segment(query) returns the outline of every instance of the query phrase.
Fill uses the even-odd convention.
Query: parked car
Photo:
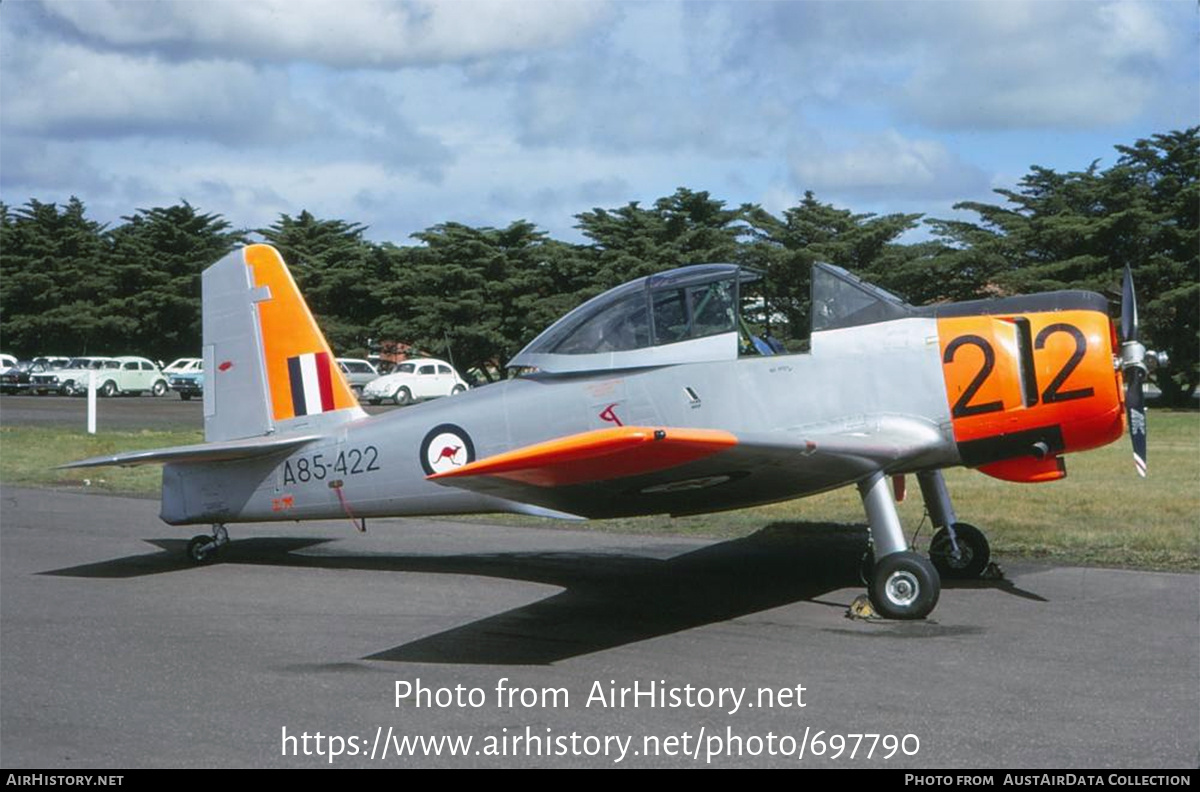
[[[32,361],[19,361],[15,365],[5,368],[0,374],[0,393],[12,395],[29,389],[31,380],[33,365]]]
[[[164,395],[168,390],[168,381],[156,364],[146,358],[129,356],[124,356],[116,359],[120,364],[120,368],[115,371],[106,370],[102,383],[98,377],[98,392],[103,396],[147,393],[155,397]]]
[[[86,393],[90,375],[95,372],[97,392],[103,396],[148,393],[155,396],[160,396],[167,392],[167,381],[156,364],[145,358],[128,356],[118,358],[90,357],[73,359],[67,368],[32,375],[31,387],[39,393],[53,392],[68,395],[78,395]]]
[[[18,362],[17,358],[11,355],[5,354],[0,354],[0,373],[17,366]]]
[[[399,364],[392,373],[373,380],[364,387],[362,395],[368,403],[374,405],[389,399],[398,405],[405,405],[416,401],[457,394],[466,391],[469,386],[448,363],[440,360],[423,358],[407,360]]]
[[[36,371],[32,374],[30,386],[32,391],[40,395],[51,393],[65,395],[72,395],[86,392],[91,371],[96,371],[98,386],[106,372],[120,370],[120,364],[115,358],[105,357],[78,357],[71,359],[61,366],[54,366],[54,359],[47,358],[42,371]]]
[[[366,384],[378,378],[380,374],[376,368],[367,360],[343,358],[338,358],[337,361],[340,368],[347,380],[349,385],[356,395],[361,395]]]
[[[31,369],[33,373],[65,368],[67,367],[72,359],[64,356],[38,356],[33,359]]]
[[[202,363],[198,359],[195,365],[190,365],[184,369],[168,375],[168,382],[170,389],[177,392],[182,400],[186,401],[194,397],[199,397],[203,395],[204,375]]]
[[[202,370],[202,358],[178,358],[167,366],[162,368],[162,373],[169,378],[173,375],[198,371]]]

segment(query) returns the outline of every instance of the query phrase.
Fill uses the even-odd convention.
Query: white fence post
[[[96,434],[96,374],[95,370],[90,370],[88,378],[87,405],[87,430],[89,434]]]

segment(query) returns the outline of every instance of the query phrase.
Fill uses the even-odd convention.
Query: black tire
[[[186,554],[188,559],[197,565],[210,563],[214,558],[217,552],[217,548],[213,548],[207,552],[201,552],[201,548],[214,542],[213,537],[206,535],[195,535],[188,543],[186,550]]]
[[[942,578],[949,579],[974,579],[979,577],[988,566],[990,559],[990,546],[984,533],[970,524],[962,523],[954,523],[954,528],[959,551],[958,557],[953,556],[953,549],[947,529],[942,527],[932,538],[929,548],[930,559]]]
[[[411,391],[405,386],[401,386],[394,394],[393,399],[396,405],[403,406],[410,404],[412,401]]]
[[[456,385],[452,388],[451,395],[457,395],[465,392],[466,388],[461,385]]]
[[[155,382],[151,390],[151,395],[154,397],[161,397],[168,391],[167,382],[160,380]]]
[[[100,396],[107,397],[111,397],[117,394],[117,388],[115,382],[108,380],[98,390]]]
[[[381,399],[377,398],[369,398],[367,400],[368,404],[374,406],[380,404]]]
[[[940,595],[940,581],[937,571],[929,560],[913,552],[904,551],[891,554],[879,559],[875,567],[869,592],[871,601],[878,613],[887,618],[905,620],[923,619],[935,608]]]
[[[67,396],[74,396],[86,392],[86,389],[82,388],[77,388],[75,383],[73,380],[69,380],[61,386],[60,393]]]
[[[189,393],[180,393],[180,399],[183,401],[189,401],[193,396]]]
[[[859,562],[858,568],[859,578],[863,585],[869,588],[871,586],[875,567],[875,559],[873,551],[868,548],[864,553]]]

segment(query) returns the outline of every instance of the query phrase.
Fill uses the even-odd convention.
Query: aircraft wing
[[[883,423],[849,429],[772,434],[764,437],[721,430],[665,427],[623,427],[594,430],[520,448],[429,476],[437,483],[590,518],[614,517],[654,513],[689,514],[783,500],[824,491],[856,482],[874,472],[904,467],[938,451],[945,441],[935,426],[917,420],[893,419]]]
[[[319,434],[288,437],[260,438],[199,444],[141,451],[136,451],[106,456],[93,457],[58,466],[58,469],[109,466],[134,466],[146,464],[181,462],[214,462],[251,459],[277,454],[285,454],[321,437]]]

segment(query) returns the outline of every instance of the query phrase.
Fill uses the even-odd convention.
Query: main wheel
[[[457,395],[465,392],[465,387],[461,385],[456,385],[452,388],[451,395]]]
[[[410,391],[406,386],[401,386],[394,394],[393,399],[396,405],[402,406],[410,404],[412,400],[412,396]]]
[[[106,397],[113,397],[117,392],[117,388],[115,382],[108,380],[99,389],[99,395]]]
[[[977,579],[987,567],[990,560],[990,547],[985,535],[980,530],[969,524],[956,522],[953,526],[959,553],[954,553],[948,530],[942,527],[932,538],[929,549],[930,560],[941,576],[948,579]]]
[[[182,392],[180,394],[180,399],[183,401],[188,401],[192,398],[190,393]]]
[[[904,551],[891,554],[879,559],[875,566],[869,591],[871,601],[877,611],[886,618],[910,620],[924,618],[935,608],[940,594],[940,580],[936,570],[927,558],[912,552]]]
[[[202,549],[214,542],[213,537],[205,535],[196,535],[189,542],[186,549],[186,554],[189,560],[196,564],[205,564],[211,562],[215,556],[218,548],[214,547],[207,550]]]
[[[162,397],[167,391],[167,382],[159,380],[154,383],[150,394],[155,397]]]

